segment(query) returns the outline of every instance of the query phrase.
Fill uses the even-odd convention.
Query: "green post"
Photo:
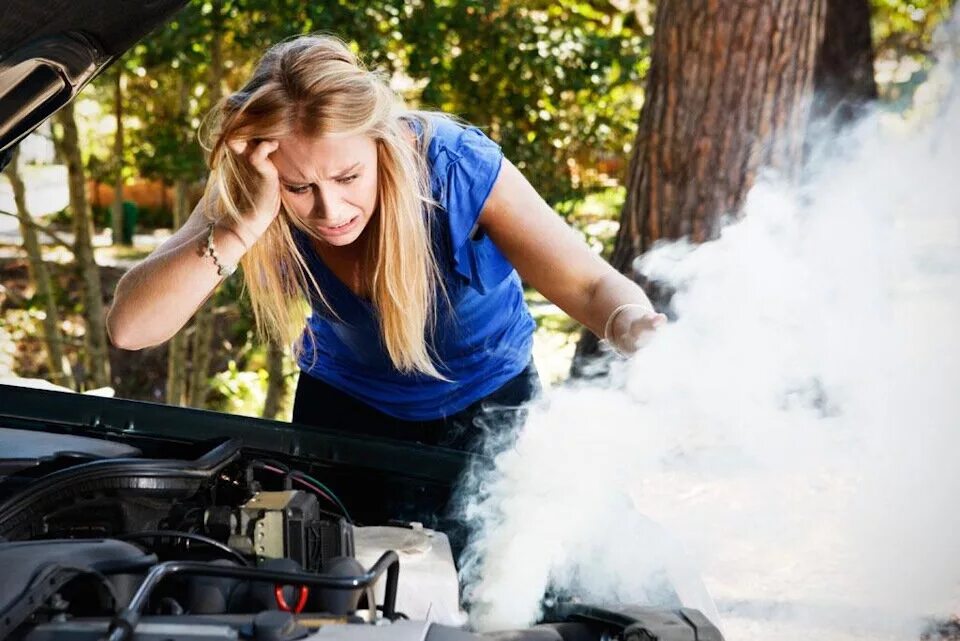
[[[138,219],[138,209],[136,203],[129,201],[123,201],[123,208],[122,229],[121,240],[124,245],[133,246],[133,239]]]

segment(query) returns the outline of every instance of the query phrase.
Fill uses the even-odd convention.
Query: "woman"
[[[120,280],[107,324],[114,344],[130,350],[163,343],[181,328],[217,286],[240,262],[260,333],[293,349],[302,371],[294,405],[295,422],[336,426],[467,449],[487,422],[478,420],[489,407],[517,407],[536,393],[539,383],[530,357],[534,324],[523,301],[520,277],[620,351],[629,354],[666,318],[654,312],[642,290],[595,255],[548,206],[488,137],[439,114],[407,110],[381,79],[365,69],[343,43],[332,37],[302,36],[274,46],[263,57],[246,86],[223,101],[215,113],[207,194],[183,227]]]

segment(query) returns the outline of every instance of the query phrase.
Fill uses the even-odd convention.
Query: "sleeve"
[[[441,203],[446,210],[449,223],[454,268],[458,274],[480,293],[485,293],[506,279],[515,269],[488,236],[478,229],[478,219],[499,175],[503,157],[501,148],[481,131],[473,126],[462,130],[449,152],[444,193]]]

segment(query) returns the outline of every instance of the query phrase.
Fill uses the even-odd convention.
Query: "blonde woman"
[[[293,347],[302,372],[295,399],[294,422],[341,427],[465,449],[477,435],[484,407],[517,407],[537,393],[538,379],[530,357],[534,324],[524,302],[521,278],[622,352],[631,353],[665,318],[654,312],[642,290],[595,255],[546,204],[495,144],[479,130],[438,114],[407,110],[379,76],[367,70],[343,43],[332,37],[303,36],[278,44],[266,52],[246,86],[223,101],[215,115],[209,161],[211,169],[206,196],[181,229],[119,282],[107,323],[113,342],[124,349],[138,349],[163,343],[176,333],[235,266],[240,263],[259,329],[265,337]]]

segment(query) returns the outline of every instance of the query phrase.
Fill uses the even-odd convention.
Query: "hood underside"
[[[82,88],[141,38],[166,21],[186,4],[188,0],[158,0],[138,2],[126,0],[7,0],[0,11],[0,166],[13,146],[75,97]]]

